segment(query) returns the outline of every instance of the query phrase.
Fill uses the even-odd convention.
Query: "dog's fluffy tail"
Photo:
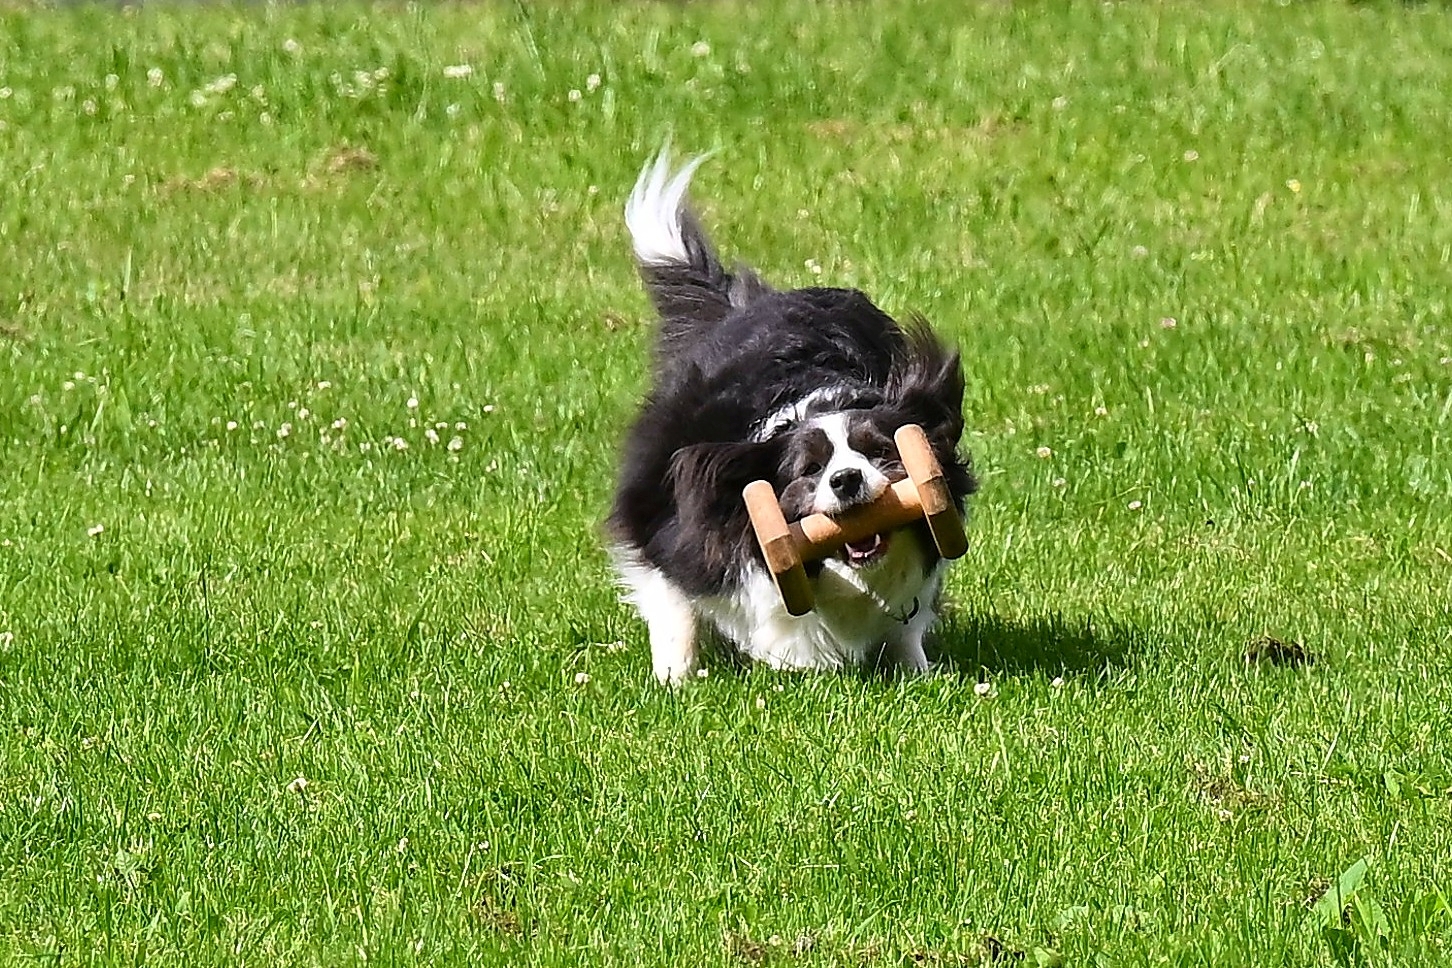
[[[644,166],[626,203],[624,215],[638,265],[648,293],[663,321],[663,338],[668,342],[703,324],[719,321],[733,308],[743,306],[757,296],[771,290],[755,273],[742,267],[729,272],[719,260],[709,240],[685,200],[690,179],[707,155],[695,156],[674,172],[668,145]]]

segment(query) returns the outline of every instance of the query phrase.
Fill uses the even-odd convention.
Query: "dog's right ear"
[[[758,479],[776,480],[784,454],[784,444],[779,440],[764,441],[705,443],[688,446],[677,451],[672,460],[670,478],[678,514],[688,530],[698,535],[720,534],[723,530],[732,534],[749,525],[742,494],[747,485]]]

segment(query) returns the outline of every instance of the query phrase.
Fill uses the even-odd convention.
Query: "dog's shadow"
[[[1137,649],[1139,633],[1133,628],[1099,618],[1051,614],[1026,620],[1011,619],[989,612],[977,612],[962,607],[945,610],[930,645],[942,669],[975,678],[982,676],[1054,675],[1080,673],[1101,674],[1127,663]]]

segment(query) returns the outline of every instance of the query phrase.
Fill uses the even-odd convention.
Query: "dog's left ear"
[[[905,328],[903,349],[893,362],[886,386],[887,400],[904,414],[904,422],[918,423],[935,443],[951,449],[959,443],[964,427],[962,408],[965,385],[960,354],[944,346],[933,334],[924,320],[915,317],[912,326]]]

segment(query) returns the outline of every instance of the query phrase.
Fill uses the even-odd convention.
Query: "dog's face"
[[[787,520],[796,520],[814,513],[834,515],[871,502],[883,494],[891,484],[907,476],[893,439],[895,427],[893,415],[882,410],[856,410],[835,411],[815,416],[782,435],[783,455],[779,484],[780,503]],[[887,552],[888,536],[876,535],[845,547],[840,557],[855,568],[874,564]]]

